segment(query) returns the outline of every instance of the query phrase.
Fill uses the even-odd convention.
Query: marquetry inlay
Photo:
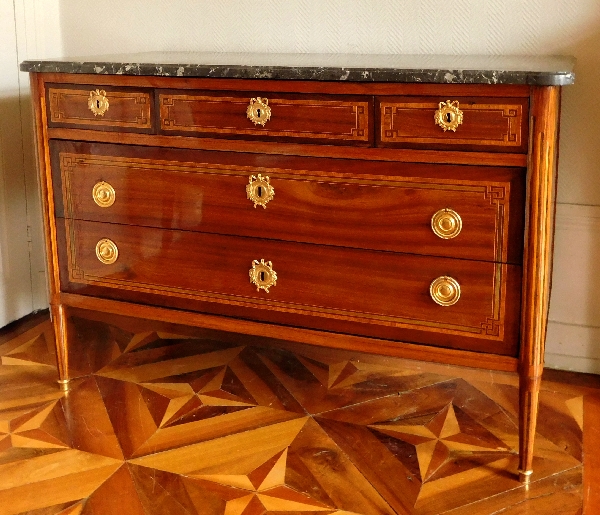
[[[225,135],[260,135],[264,136],[357,141],[368,141],[369,106],[368,102],[355,101],[269,98],[269,106],[273,113],[271,120],[265,127],[247,124],[246,111],[250,98],[222,96],[173,94],[159,94],[160,116],[160,128],[165,131],[180,131],[194,133],[213,133]],[[203,108],[213,111],[223,109],[225,114],[216,122],[208,120],[202,113]],[[283,116],[289,118],[289,128],[271,129],[277,118]],[[297,127],[296,117],[318,120],[312,125]],[[199,112],[192,121],[189,113]],[[233,111],[238,112],[238,117],[227,115]],[[337,122],[334,124],[328,122],[333,119]]]
[[[325,171],[315,170],[291,170],[279,168],[259,168],[249,166],[139,159],[126,157],[63,153],[60,158],[61,173],[63,184],[63,197],[66,217],[74,217],[74,202],[71,184],[73,174],[79,171],[106,168],[117,170],[133,169],[139,172],[141,177],[147,171],[158,171],[175,174],[185,173],[240,176],[247,182],[249,176],[260,174],[270,177],[270,180],[281,179],[292,181],[313,181],[317,183],[326,179],[327,183],[340,184],[356,184],[373,187],[423,189],[459,192],[471,195],[479,195],[488,200],[495,210],[494,248],[493,252],[494,260],[500,262],[506,262],[508,254],[508,211],[510,195],[510,186],[508,182],[491,183],[487,181],[455,181],[451,179],[413,178],[389,176],[378,176],[350,174],[338,174],[334,176]]]
[[[508,149],[522,147],[523,115],[523,106],[518,104],[513,105],[466,103],[461,103],[460,108],[464,113],[465,121],[461,128],[454,133],[445,132],[434,126],[433,117],[440,105],[433,102],[380,102],[381,118],[381,141],[385,143],[460,144],[473,144],[487,146],[500,146]],[[431,114],[431,126],[425,131],[420,127],[416,127],[405,123],[406,117],[411,113],[427,115]],[[469,136],[467,132],[470,123],[474,124],[472,115],[477,115],[481,118],[485,118],[491,127],[481,127]]]
[[[102,116],[96,116],[88,109],[89,89],[77,89],[49,88],[50,110],[50,122],[80,125],[109,126],[124,128],[148,129],[152,127],[150,94],[145,92],[130,91],[110,91],[106,94],[110,99],[110,109]]]
[[[240,306],[307,315],[326,317],[354,322],[364,322],[395,327],[426,328],[430,330],[497,339],[502,339],[505,292],[503,288],[506,266],[498,263],[494,266],[492,297],[490,301],[491,311],[488,317],[476,326],[394,316],[387,314],[352,311],[337,307],[309,306],[263,298],[243,297],[229,294],[225,291],[217,292],[187,289],[170,285],[154,285],[127,279],[101,276],[83,267],[77,254],[77,233],[74,222],[66,220],[70,280],[75,283],[94,285],[146,293],[153,293]],[[135,167],[143,174],[144,170],[160,170],[170,173],[193,173],[247,176],[251,173],[258,173],[255,167],[153,160],[108,156],[61,153],[61,171],[63,179],[63,195],[67,217],[72,216],[73,208],[72,190],[70,184],[72,174],[86,169],[101,166],[115,168]],[[505,234],[507,221],[504,215],[508,197],[508,184],[495,186],[463,180],[459,184],[439,179],[400,178],[395,176],[370,178],[353,176],[328,177],[328,181],[349,184],[355,183],[400,188],[422,188],[447,189],[479,194],[497,206],[496,230],[501,234]],[[320,180],[327,172],[311,171],[296,171],[274,168],[261,168],[261,172],[280,179],[297,180]],[[506,254],[505,244],[497,247],[498,257]]]
[[[68,395],[49,385],[54,360],[53,331],[46,314],[37,314],[44,322],[6,341],[0,367],[3,384],[0,460],[4,471],[2,493],[14,513],[57,513],[56,491],[70,496],[63,513],[77,513],[84,506],[93,506],[95,512],[107,515],[126,505],[128,515],[147,513],[141,507],[153,506],[151,514],[192,513],[216,515],[241,514],[247,505],[260,514],[275,506],[273,513],[346,513],[377,514],[408,513],[404,506],[428,506],[426,513],[490,513],[490,509],[525,510],[530,514],[575,513],[582,502],[582,459],[588,455],[587,436],[595,434],[588,385],[557,389],[555,381],[545,388],[538,431],[545,444],[535,447],[535,460],[551,481],[541,482],[542,495],[526,497],[507,476],[502,464],[516,461],[515,379],[511,374],[458,367],[308,345],[249,345],[243,337],[233,342],[208,339],[202,331],[154,321],[80,311],[70,320],[75,348],[85,348],[86,360],[73,360],[78,379],[71,382]],[[597,472],[586,460],[585,474]],[[67,448],[64,440],[78,443]]]

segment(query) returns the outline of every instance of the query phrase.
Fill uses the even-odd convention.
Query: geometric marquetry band
[[[499,263],[494,265],[489,322],[466,323],[432,320],[423,320],[420,316],[407,318],[399,314],[348,311],[344,306],[328,306],[326,311],[316,306],[302,306],[263,295],[258,308],[316,316],[325,316],[336,319],[387,326],[428,328],[449,330],[454,334],[480,335],[485,338],[496,339],[502,338],[504,327],[504,298],[501,287],[506,266]],[[86,166],[135,167],[141,171],[158,169],[174,173],[192,172],[201,174],[240,175],[248,177],[248,167],[210,163],[186,163],[167,161],[149,162],[131,157],[107,156],[92,156],[78,153],[60,152],[61,171],[63,180],[65,212],[71,217],[75,217],[74,202],[69,185],[73,176]],[[470,181],[466,184],[452,185],[437,182],[407,181],[393,177],[372,179],[362,178],[343,177],[327,177],[329,182],[345,184],[383,185],[395,188],[412,188],[416,186],[426,189],[443,187],[457,191],[484,195],[497,209],[495,226],[501,228],[497,253],[500,258],[506,249],[506,221],[504,215],[510,197],[507,184],[501,183],[492,187],[483,181]],[[148,292],[149,285],[102,274],[98,275],[99,271],[80,266],[76,243],[79,238],[78,232],[74,230],[76,223],[67,221],[67,240],[70,281],[74,283],[97,285]],[[208,292],[200,288],[193,291],[177,285],[161,285],[161,292],[166,295],[196,299],[247,307],[257,307],[256,298],[231,295],[228,291]],[[299,176],[286,169],[268,168],[260,171],[280,180],[294,180]],[[453,287],[457,294],[449,295],[442,288],[435,297],[446,302],[460,294],[461,285]],[[302,174],[302,179],[323,180],[323,173],[317,170],[308,170]],[[261,175],[262,180],[266,180],[266,175]],[[120,251],[115,245],[116,255]],[[104,259],[98,258],[103,264]]]

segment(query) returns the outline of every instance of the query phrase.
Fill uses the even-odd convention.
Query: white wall
[[[27,75],[18,73],[18,63],[28,55],[49,55],[61,48],[58,33],[58,2],[27,0],[0,0],[0,105],[0,327],[37,309],[47,306],[43,252],[43,237],[33,149],[31,102],[29,96]],[[49,23],[56,28],[46,31],[44,27]],[[54,46],[49,44],[51,39],[55,42]]]
[[[563,96],[555,269],[546,363],[552,366],[600,373],[600,269],[594,262],[600,248],[600,123],[600,96],[597,92],[600,81],[600,2],[596,0],[240,0],[172,0],[168,2],[153,0],[105,0],[101,3],[90,0],[49,0],[59,4],[62,51],[67,56],[163,50],[249,51],[270,52],[312,52],[496,54],[570,54],[578,57],[576,85],[565,88]],[[56,22],[51,16],[45,30]]]

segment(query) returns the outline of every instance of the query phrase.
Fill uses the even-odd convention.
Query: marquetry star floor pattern
[[[214,339],[214,334],[163,326],[115,316],[110,322],[74,317],[71,328],[77,333],[79,351],[69,358],[77,375],[67,395],[57,388],[52,329],[47,321],[0,346],[0,514],[194,515],[331,514],[454,514],[526,513],[505,510],[505,506],[548,506],[548,513],[580,514],[582,498],[582,396],[543,392],[535,455],[535,481],[527,488],[517,482],[517,393],[515,376],[300,345],[277,346],[244,342],[242,337]]]

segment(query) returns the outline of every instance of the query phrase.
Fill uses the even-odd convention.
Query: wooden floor
[[[72,323],[79,342],[78,352],[69,357],[78,376],[67,395],[57,389],[52,329],[44,313],[0,334],[0,514],[193,515],[257,515],[271,513],[470,515],[485,514],[600,514],[596,474],[600,469],[600,405],[596,378],[550,372],[544,379],[532,482],[528,487],[517,482],[517,391],[515,374],[495,373],[321,348],[272,342],[113,316],[108,324],[95,314],[78,312]]]

